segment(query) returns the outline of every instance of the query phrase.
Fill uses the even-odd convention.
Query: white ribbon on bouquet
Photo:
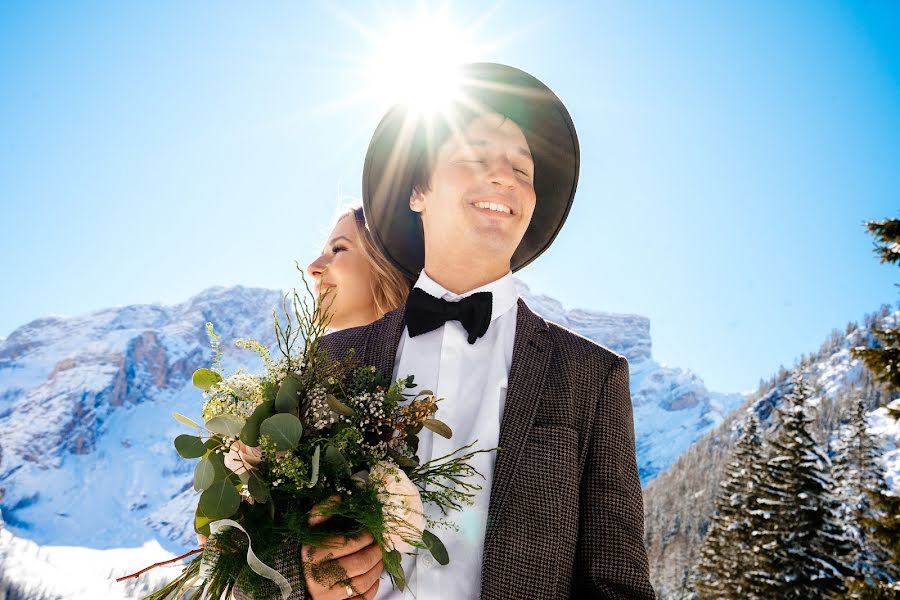
[[[247,535],[248,541],[247,562],[251,569],[260,576],[268,579],[277,584],[281,592],[283,600],[287,600],[292,591],[292,587],[284,576],[274,569],[268,566],[258,559],[253,551],[249,534],[246,531],[241,525],[234,521],[229,519],[223,519],[210,523],[210,537],[223,530],[229,528],[235,528]],[[205,563],[201,563],[201,576],[208,577],[209,569]],[[200,600],[206,600],[207,596],[206,588]]]

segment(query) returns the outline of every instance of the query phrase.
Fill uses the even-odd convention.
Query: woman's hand
[[[373,600],[378,590],[380,576],[383,570],[383,562],[380,548],[368,531],[356,537],[336,536],[323,540],[324,547],[302,546],[301,551],[307,588],[312,600],[342,600],[348,598],[362,598],[366,600]],[[312,509],[308,522],[312,527],[327,520],[330,516],[322,515],[319,510],[320,504]],[[334,496],[325,501],[327,503],[339,501],[340,496]]]

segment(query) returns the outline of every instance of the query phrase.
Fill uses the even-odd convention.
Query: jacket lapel
[[[487,574],[494,567],[496,559],[491,551],[493,544],[495,527],[507,498],[508,487],[516,474],[516,468],[532,427],[549,366],[552,352],[548,326],[544,320],[533,313],[523,301],[519,298],[514,346],[504,410],[499,435],[499,445],[502,450],[498,452],[491,491],[484,554],[483,574]]]

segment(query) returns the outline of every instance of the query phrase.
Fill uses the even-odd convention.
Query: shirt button
[[[431,569],[435,564],[435,560],[430,554],[426,554],[421,560],[422,565],[426,568]]]

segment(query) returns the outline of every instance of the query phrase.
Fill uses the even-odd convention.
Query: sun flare
[[[377,43],[369,75],[374,93],[389,104],[401,102],[407,105],[415,112],[429,112],[440,111],[456,98],[458,82],[457,66],[473,59],[474,44],[466,32],[455,27],[445,15],[430,15],[421,12],[415,19],[393,24]]]
[[[495,51],[509,40],[490,36],[489,44],[479,42],[481,31],[493,15],[497,7],[487,7],[479,12],[475,19],[463,22],[454,22],[447,4],[421,3],[412,12],[398,13],[389,10],[382,14],[378,23],[361,23],[350,13],[339,11],[338,15],[366,39],[366,56],[357,56],[355,61],[360,69],[359,87],[350,104],[362,103],[373,107],[380,113],[395,104],[403,103],[415,114],[440,112],[456,99],[460,81],[457,69],[462,64],[473,62],[491,62]]]

